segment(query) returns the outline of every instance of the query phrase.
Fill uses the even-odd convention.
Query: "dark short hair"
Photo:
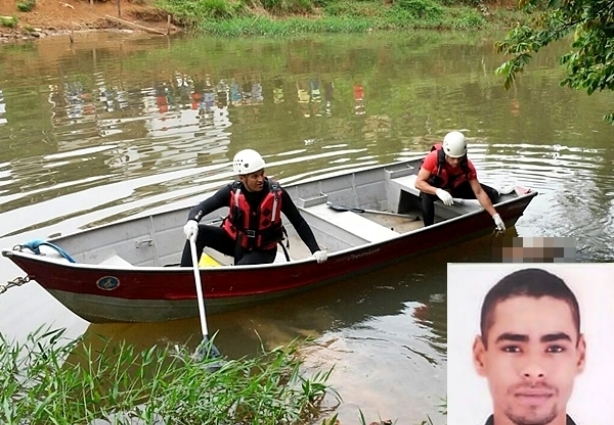
[[[488,332],[494,323],[494,312],[497,305],[506,300],[515,297],[521,296],[535,298],[539,298],[547,296],[566,302],[570,307],[573,321],[579,336],[580,332],[580,314],[578,302],[574,294],[564,281],[556,275],[541,269],[533,268],[529,268],[514,272],[504,277],[494,286],[490,290],[485,297],[482,305],[480,327],[483,343],[486,347]]]

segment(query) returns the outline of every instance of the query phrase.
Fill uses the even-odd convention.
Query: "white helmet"
[[[447,156],[454,158],[461,158],[467,154],[467,144],[464,136],[461,132],[457,131],[454,131],[447,133],[443,140],[443,150]]]
[[[245,149],[240,151],[234,156],[233,165],[233,170],[235,174],[240,175],[244,175],[252,173],[260,170],[265,167],[265,163],[261,155],[256,151],[252,149]]]

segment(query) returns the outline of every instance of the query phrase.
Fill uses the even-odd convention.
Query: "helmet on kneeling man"
[[[461,132],[457,131],[450,132],[444,137],[442,146],[444,153],[448,156],[452,158],[460,158],[464,157],[467,153],[467,144],[464,136]]]
[[[245,149],[240,151],[234,156],[233,163],[233,172],[238,175],[245,175],[253,173],[259,171],[265,167],[265,162],[260,154],[256,151],[252,149]]]

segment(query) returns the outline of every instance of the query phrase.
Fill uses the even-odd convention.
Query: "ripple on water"
[[[580,149],[568,149],[560,146],[522,145],[522,149],[515,149],[514,145],[505,145],[493,144],[492,146],[478,145],[469,147],[471,158],[484,178],[493,181],[497,181],[506,176],[519,179],[523,185],[547,192],[557,190],[570,179],[591,180],[598,176],[605,165],[603,158],[604,151],[593,149],[584,154]]]
[[[425,407],[433,405],[433,400],[439,392],[437,383],[440,377],[446,373],[442,371],[445,355],[439,350],[435,350],[432,343],[433,335],[429,324],[422,324],[415,317],[424,314],[425,305],[421,303],[408,302],[405,311],[397,315],[372,317],[351,328],[328,332],[320,339],[317,347],[307,352],[305,368],[322,371],[335,365],[335,372],[328,381],[343,396],[344,402],[339,411],[342,416],[353,417],[356,413],[356,406],[360,407],[367,418],[385,415],[389,412],[400,412],[395,418],[401,423],[410,423],[424,415]],[[400,409],[398,405],[401,395],[405,393],[408,381],[413,388],[420,389],[412,398],[412,403]]]
[[[605,171],[611,166],[605,158],[608,153],[607,149],[574,147],[560,145],[536,145],[524,143],[520,145],[510,144],[470,145],[471,160],[475,163],[482,182],[502,188],[517,184],[531,188],[540,192],[517,225],[520,236],[556,236],[576,238],[578,246],[578,259],[584,261],[597,258],[610,259],[614,256],[613,252],[612,231],[614,192],[614,175]]]

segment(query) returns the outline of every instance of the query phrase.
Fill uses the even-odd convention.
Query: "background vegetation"
[[[8,425],[26,423],[63,425],[100,423],[125,424],[191,424],[196,423],[219,424],[297,424],[312,423],[322,413],[319,404],[328,389],[325,383],[332,370],[319,372],[310,377],[305,377],[301,368],[302,362],[296,347],[292,346],[266,351],[251,359],[225,360],[221,363],[213,359],[194,361],[185,347],[173,346],[161,347],[155,346],[140,352],[134,346],[123,343],[113,345],[106,341],[101,350],[94,350],[91,342],[85,342],[82,337],[71,342],[63,338],[64,330],[43,331],[39,329],[28,336],[27,342],[23,344],[7,341],[0,334],[0,423]]]
[[[482,28],[490,24],[499,24],[506,26],[517,20],[519,15],[513,12],[513,1],[451,0],[250,0],[155,0],[157,6],[172,14],[176,22],[180,25],[212,34],[233,36],[242,35],[267,35],[280,36],[303,33],[368,32],[376,30],[428,29],[467,29]]]
[[[546,47],[573,34],[573,40],[568,51],[560,57],[560,63],[566,71],[566,75],[560,84],[576,90],[584,90],[589,96],[596,91],[614,91],[614,24],[614,3],[610,0],[585,0],[571,1],[549,0],[518,0],[519,7],[530,18],[526,24],[516,26],[503,41],[497,43],[497,49],[500,53],[511,54],[512,58],[498,68],[497,73],[505,76],[505,87],[510,88],[517,74],[522,73],[534,54]],[[614,124],[614,111],[603,116],[605,120]]]

